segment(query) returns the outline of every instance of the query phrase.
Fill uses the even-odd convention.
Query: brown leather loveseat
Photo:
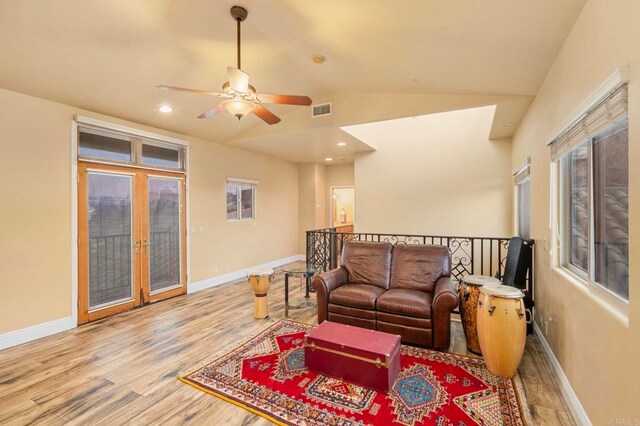
[[[450,342],[450,313],[458,304],[458,299],[451,280],[451,253],[447,247],[434,245],[409,245],[401,244],[393,246],[389,243],[347,241],[344,245],[340,267],[314,277],[312,283],[317,295],[318,325],[326,320],[401,335],[401,342],[447,350]]]

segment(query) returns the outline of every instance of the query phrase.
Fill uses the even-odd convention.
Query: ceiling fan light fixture
[[[222,94],[210,91],[163,85],[156,86],[157,88],[190,93],[220,97],[226,100],[218,104],[199,115],[198,119],[206,119],[211,118],[225,109],[239,120],[247,114],[252,113],[269,125],[278,124],[282,120],[266,108],[263,104],[278,104],[308,106],[312,104],[312,100],[307,96],[275,94],[258,94],[253,86],[249,82],[249,75],[241,67],[241,23],[248,17],[248,11],[240,6],[233,6],[230,11],[231,15],[236,22],[237,46],[237,58],[236,67],[227,67],[227,73],[229,80],[222,85]]]
[[[256,107],[254,103],[241,99],[232,99],[223,102],[223,105],[229,112],[240,120],[243,117],[249,113],[254,111]]]

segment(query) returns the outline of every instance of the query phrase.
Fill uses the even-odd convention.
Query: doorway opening
[[[339,232],[353,232],[355,219],[355,187],[331,187],[331,219],[330,224]]]

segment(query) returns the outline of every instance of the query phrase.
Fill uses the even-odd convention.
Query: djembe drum
[[[254,318],[259,319],[263,319],[268,317],[268,308],[267,293],[274,274],[273,269],[263,269],[259,270],[256,270],[249,272],[249,281],[255,295],[254,312]]]
[[[499,285],[500,281],[494,277],[478,275],[472,275],[461,278],[458,290],[459,294],[459,303],[461,320],[467,344],[467,349],[471,352],[480,355],[481,351],[477,331],[477,309],[480,292],[480,288],[485,285],[490,284]]]
[[[524,295],[519,289],[513,287],[501,285],[486,285],[480,288],[477,316],[478,334],[481,350],[488,369],[494,374],[508,378],[513,377],[517,369],[523,354],[526,338],[526,326],[525,311],[523,299]]]

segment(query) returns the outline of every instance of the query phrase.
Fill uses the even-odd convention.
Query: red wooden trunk
[[[308,333],[305,339],[305,359],[307,367],[311,370],[321,374],[337,378],[380,391],[389,392],[393,386],[400,370],[400,336],[362,328],[326,321]]]

